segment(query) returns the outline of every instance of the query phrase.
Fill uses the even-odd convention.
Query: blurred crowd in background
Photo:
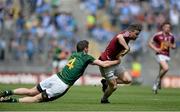
[[[76,34],[77,30],[77,26],[76,19],[73,17],[72,12],[64,12],[57,10],[61,2],[60,0],[3,0],[5,1],[0,0],[0,28],[1,34],[0,38],[1,60],[7,58],[10,60],[21,61],[25,61],[31,63],[38,61],[42,59],[46,60],[53,57],[53,53],[57,47],[59,47],[64,50],[71,52],[71,51],[75,50],[75,44],[78,39]],[[8,55],[4,56],[6,54],[4,50],[7,48]]]
[[[87,28],[90,35],[91,35],[98,40],[103,41],[109,40],[109,38],[111,39],[113,33],[121,30],[127,28],[128,25],[134,22],[138,22],[142,24],[144,27],[144,32],[151,32],[160,30],[160,26],[165,20],[169,20],[173,27],[173,33],[177,36],[179,36],[178,32],[180,29],[179,30],[180,14],[180,1],[178,0],[126,0],[93,0],[81,0],[81,8],[85,9],[90,13],[87,17]],[[146,34],[144,38],[148,37],[146,36]]]
[[[143,30],[138,40],[132,46],[131,52],[134,52],[135,56],[141,53],[147,53],[147,42],[152,35],[156,32],[160,30],[160,26],[165,20],[169,20],[172,25],[172,31],[175,36],[177,44],[179,47],[180,37],[180,0],[78,0],[76,6],[82,11],[87,12],[81,16],[86,16],[85,25],[83,28],[86,28],[86,35],[82,35],[82,30],[79,26],[80,22],[76,22],[82,17],[75,18],[76,13],[72,11],[62,11],[58,8],[62,6],[62,0],[1,0],[0,3],[0,60],[2,63],[5,59],[7,63],[13,61],[17,61],[24,62],[28,64],[33,63],[47,63],[48,60],[51,61],[53,57],[54,53],[54,49],[58,47],[64,51],[70,53],[75,50],[75,46],[77,42],[81,39],[92,39],[100,45],[108,42],[112,39],[114,35],[120,31],[125,29],[130,24],[136,22],[140,22],[143,26]]]

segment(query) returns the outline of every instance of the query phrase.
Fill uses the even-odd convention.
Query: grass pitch
[[[101,88],[100,86],[73,86],[64,96],[52,102],[40,103],[25,104],[11,103],[0,103],[0,111],[127,111],[125,110],[132,111],[180,111],[180,89],[163,89],[156,95],[152,94],[151,87],[137,86],[130,86],[118,87],[118,88],[110,98],[109,101],[110,99],[111,104],[100,104],[100,99],[102,95]],[[13,89],[19,87],[32,87],[32,85],[28,85],[0,84],[0,89],[2,90],[9,89]]]

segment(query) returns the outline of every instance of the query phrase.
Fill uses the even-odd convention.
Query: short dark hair
[[[77,44],[76,49],[77,47],[77,52],[81,52],[86,48],[88,48],[89,42],[86,40],[81,40],[83,41],[79,41]]]
[[[140,24],[135,23],[130,25],[129,25],[127,29],[128,31],[132,31],[136,30],[140,32],[142,29],[142,25]]]
[[[167,25],[170,25],[171,28],[171,23],[168,21],[166,21],[161,24],[161,30],[165,25],[169,24]]]

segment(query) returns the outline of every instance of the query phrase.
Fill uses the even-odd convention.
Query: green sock
[[[13,91],[11,90],[7,90],[5,91],[4,92],[5,96],[8,96],[13,95]]]
[[[11,102],[14,103],[18,103],[19,101],[19,100],[15,98],[10,98],[12,99]]]

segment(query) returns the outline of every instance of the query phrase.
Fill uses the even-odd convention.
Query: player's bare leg
[[[43,100],[42,95],[42,93],[39,94],[31,97],[25,97],[17,99],[16,98],[8,97],[2,97],[0,98],[0,102],[13,103],[30,103],[41,102]]]
[[[43,98],[42,97],[42,93],[41,93],[37,95],[32,97],[27,97],[19,98],[19,103],[28,103],[41,102]]]
[[[109,96],[117,89],[117,84],[116,79],[114,79],[106,81],[108,82],[108,86],[104,93],[104,94],[101,100],[101,103],[110,103],[108,100]]]
[[[160,79],[159,85],[161,86],[161,81],[162,79],[168,71],[169,69],[168,63],[165,61],[160,63],[162,64],[161,65],[160,76],[159,75]]]
[[[12,95],[22,95],[33,96],[39,94],[39,92],[36,87],[30,89],[28,88],[19,88],[12,90],[1,91],[0,96],[0,97],[4,97]]]
[[[161,81],[164,76],[168,71],[169,68],[167,62],[165,61],[160,61],[159,65],[160,63],[160,67],[159,74],[157,77],[153,86],[153,90],[156,95],[159,88],[160,90],[161,88]]]
[[[117,84],[130,84],[132,82],[132,78],[130,74],[126,71],[121,74],[119,75],[118,76],[116,80]],[[103,86],[102,85],[102,90],[104,93],[107,88],[108,86],[107,80],[103,79],[102,78],[101,82]]]
[[[33,96],[39,94],[39,92],[36,87],[30,89],[26,88],[20,88],[13,90],[13,94],[16,95],[22,95]]]

